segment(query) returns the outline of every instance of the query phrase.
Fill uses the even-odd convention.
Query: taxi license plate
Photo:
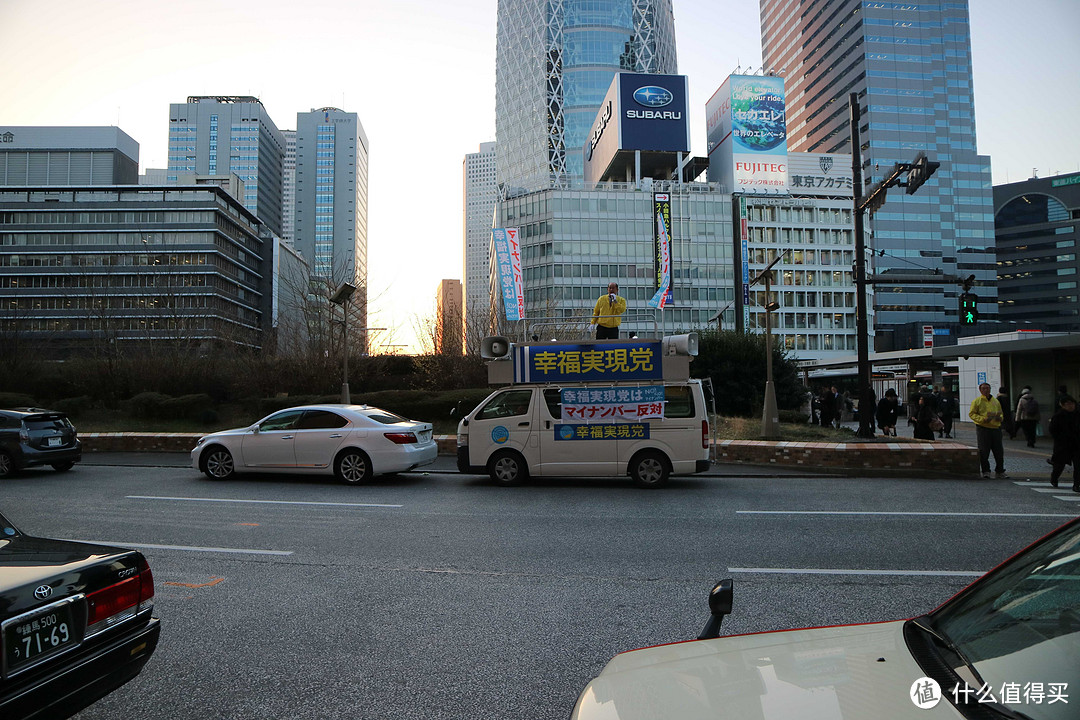
[[[4,626],[4,666],[8,674],[25,666],[79,644],[80,638],[72,620],[72,606],[68,601],[63,604],[56,605],[44,612],[26,616]]]
[[[47,443],[49,447],[57,447],[61,446],[63,441],[61,437],[51,437],[47,439]]]

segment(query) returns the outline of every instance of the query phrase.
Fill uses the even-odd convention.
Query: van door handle
[[[551,421],[545,421],[545,429],[550,429],[551,427]]]
[[[520,427],[526,427],[530,425],[531,424],[527,421],[523,421],[518,423],[519,428]]]

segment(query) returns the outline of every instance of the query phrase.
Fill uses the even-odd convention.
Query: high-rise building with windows
[[[582,186],[583,171],[582,148],[615,72],[677,73],[672,0],[499,0],[497,15],[496,110],[497,176],[503,197],[552,187],[569,188]]]
[[[257,98],[245,96],[190,96],[184,104],[170,104],[170,116],[167,181],[174,185],[181,175],[214,176],[236,174],[243,180],[245,191],[242,204],[257,216],[275,235],[281,235],[283,206],[282,185],[282,171],[286,145],[284,137]]]
[[[368,140],[357,114],[330,107],[297,114],[296,144],[295,225],[294,247],[309,261],[311,276],[330,281],[334,286],[346,281],[360,288],[351,301],[360,320],[366,328],[367,292]]]
[[[444,279],[438,284],[436,296],[436,321],[434,350],[436,354],[461,356],[462,352],[463,310],[462,282],[457,279]]]
[[[283,166],[283,180],[282,187],[283,203],[282,238],[287,244],[292,245],[295,238],[296,143],[296,130],[282,130],[286,143],[286,151]]]
[[[911,162],[920,150],[942,167],[916,194],[906,195],[901,187],[892,189],[884,206],[873,217],[866,240],[873,257],[877,350],[898,349],[901,326],[945,323],[955,319],[961,287],[954,280],[974,274],[990,309],[996,305],[993,203],[989,157],[978,155],[976,148],[968,3],[964,0],[903,3],[842,0],[760,0],[764,71],[785,76],[789,150],[821,153],[851,152],[848,96],[857,92],[860,109],[864,191],[891,171],[895,162]]]
[[[463,163],[463,242],[464,314],[466,326],[466,344],[471,345],[471,339],[481,339],[486,332],[490,303],[489,280],[489,251],[496,196],[496,143],[480,143],[478,152],[466,154]],[[470,346],[469,351],[479,351]]]

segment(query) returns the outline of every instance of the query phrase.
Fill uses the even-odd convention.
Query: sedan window
[[[302,411],[291,410],[275,414],[264,421],[260,424],[260,431],[268,431],[287,430],[294,429],[298,421],[304,412]]]
[[[297,429],[334,429],[344,427],[349,421],[333,412],[321,410],[307,410],[297,426]]]

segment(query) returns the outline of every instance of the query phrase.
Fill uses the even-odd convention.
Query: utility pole
[[[866,300],[866,277],[863,209],[861,205],[863,188],[860,129],[860,111],[857,92],[852,92],[849,96],[853,183],[854,232],[855,252],[856,323],[858,367],[859,427],[857,433],[858,438],[873,438],[874,432],[870,420],[873,409],[869,355],[869,333]]]
[[[850,121],[853,171],[853,194],[855,245],[855,282],[857,293],[857,335],[859,410],[859,428],[856,435],[860,438],[870,438],[874,436],[871,415],[875,410],[872,406],[871,369],[869,358],[869,333],[866,300],[866,280],[864,225],[863,212],[868,209],[872,214],[884,204],[888,187],[903,186],[907,194],[914,194],[938,169],[940,163],[929,160],[923,152],[919,152],[912,163],[896,163],[888,176],[873,186],[864,198],[863,193],[860,127],[860,110],[857,93],[853,92],[849,94]],[[900,177],[906,173],[906,182],[901,182]]]

